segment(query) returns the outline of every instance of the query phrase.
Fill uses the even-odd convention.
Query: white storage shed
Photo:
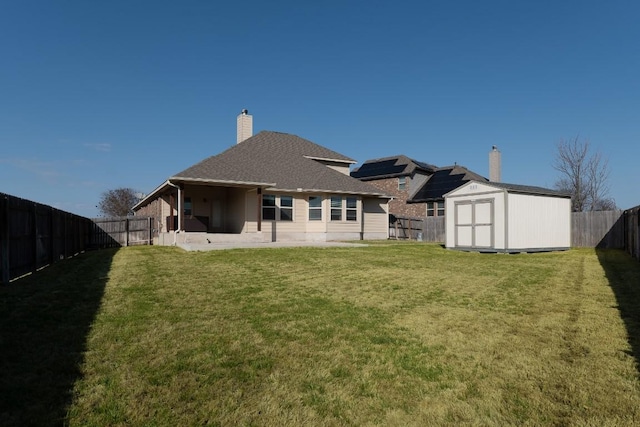
[[[495,182],[470,181],[445,195],[446,228],[445,246],[450,249],[468,250],[487,252],[527,252],[561,250],[569,249],[571,245],[571,196],[565,193],[544,188]]]

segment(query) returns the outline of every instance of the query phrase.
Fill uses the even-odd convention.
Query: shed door
[[[493,248],[493,221],[494,217],[493,212],[493,199],[488,200],[468,201],[455,203],[455,247],[482,248]]]

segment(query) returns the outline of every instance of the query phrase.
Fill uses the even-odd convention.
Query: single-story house
[[[448,213],[445,219],[445,247],[453,249],[494,252],[526,252],[560,250],[568,250],[571,245],[571,196],[564,192],[539,187],[493,182],[470,181],[445,194],[445,208]]]
[[[154,217],[157,229],[155,244],[257,241],[320,241],[388,238],[388,203],[391,197],[377,188],[350,176],[350,166],[357,162],[348,157],[295,135],[265,130],[252,136],[252,117],[244,110],[238,118],[238,143],[220,154],[205,159],[170,177],[133,207],[134,214]]]

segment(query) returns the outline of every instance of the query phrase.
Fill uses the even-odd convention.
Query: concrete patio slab
[[[221,242],[203,243],[178,243],[177,246],[187,251],[203,251],[220,250],[244,248],[274,248],[297,247],[365,247],[369,245],[362,243],[338,242],[313,242],[301,241],[297,242],[293,241],[291,242],[233,242],[225,243]]]

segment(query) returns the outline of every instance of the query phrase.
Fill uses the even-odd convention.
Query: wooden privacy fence
[[[624,212],[620,210],[615,210],[611,211],[601,211],[573,212],[571,224],[572,247],[616,248],[620,249],[625,247],[624,219],[623,218]]]
[[[149,217],[117,217],[113,218],[95,218],[92,220],[97,227],[104,232],[103,235],[109,236],[110,239],[118,243],[118,246],[144,245],[148,245],[152,244],[153,236],[153,218]]]
[[[624,211],[625,247],[626,251],[636,259],[640,260],[640,206]]]
[[[130,218],[131,222],[120,218],[113,222],[133,233],[123,238],[123,232],[115,232],[111,236],[109,229],[113,224],[107,225],[109,221],[100,219],[101,225],[93,220],[31,201],[0,193],[0,283],[5,283],[29,273],[36,271],[57,261],[72,257],[86,250],[121,246],[134,243],[140,243],[140,234],[151,236],[150,225],[154,222],[148,218]],[[140,230],[140,223],[148,224],[148,231],[144,232]],[[150,243],[149,236],[145,242]]]
[[[604,249],[623,249],[640,261],[640,221],[639,216],[640,206],[628,210],[580,212],[572,213],[572,247],[594,247]]]
[[[445,217],[426,217],[422,218],[396,217],[396,220],[390,223],[389,237],[393,239],[403,239],[430,242],[445,242]]]

